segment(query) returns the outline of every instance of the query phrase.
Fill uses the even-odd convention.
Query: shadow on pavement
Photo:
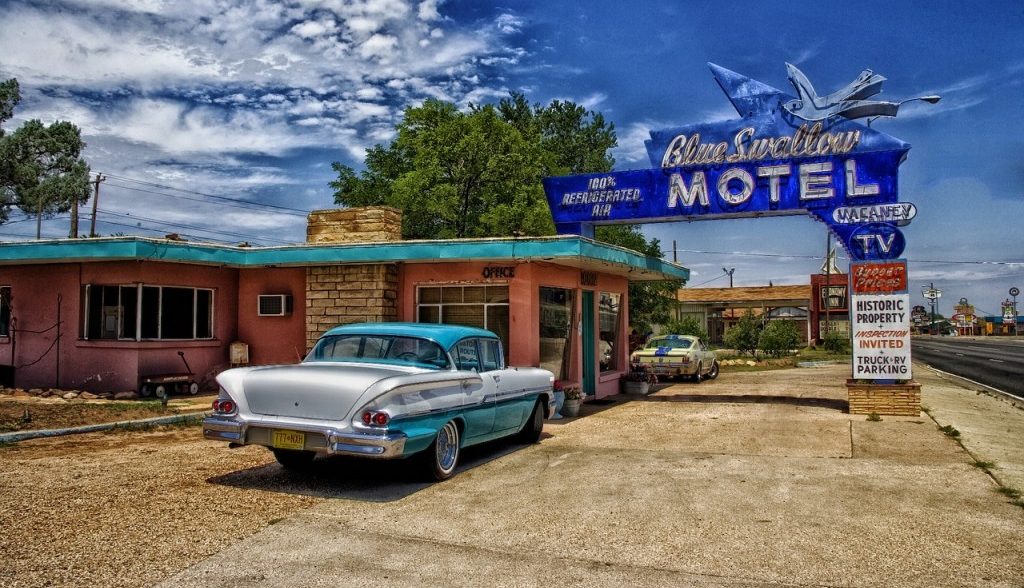
[[[682,402],[705,403],[739,403],[762,404],[782,404],[787,405],[828,408],[844,412],[848,411],[848,401],[842,399],[765,395],[687,394],[672,394],[674,395],[651,396],[630,396],[631,400],[643,402]]]
[[[354,500],[369,502],[390,502],[402,499],[435,483],[426,479],[419,462],[414,459],[377,460],[343,456],[318,457],[306,472],[290,472],[275,462],[208,478],[208,483],[254,490],[327,498]],[[529,446],[505,440],[499,440],[463,449],[455,476],[467,471],[516,452]],[[550,433],[543,433],[541,439],[551,437]]]

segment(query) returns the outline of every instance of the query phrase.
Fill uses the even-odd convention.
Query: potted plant
[[[623,385],[623,392],[627,394],[634,394],[645,395],[650,392],[650,385],[657,383],[657,376],[644,366],[639,364],[634,364],[631,370],[624,375],[622,379]]]
[[[561,414],[567,417],[574,417],[578,416],[580,406],[582,399],[582,391],[580,385],[574,385],[564,387],[565,399],[561,409]]]

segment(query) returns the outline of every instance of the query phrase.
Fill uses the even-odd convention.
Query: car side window
[[[503,369],[503,355],[501,351],[500,341],[492,339],[480,339],[481,361],[483,371],[488,371]]]
[[[480,372],[480,360],[476,343],[476,339],[464,339],[456,344],[454,355],[459,370]]]

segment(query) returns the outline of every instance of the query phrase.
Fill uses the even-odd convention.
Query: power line
[[[118,174],[105,173],[104,175],[124,182],[128,182],[151,187],[196,195],[224,202],[285,211],[292,214],[298,213],[302,216],[308,215],[309,211],[301,209],[290,207],[266,203],[253,202],[239,198],[234,198],[190,190],[143,180],[117,175]],[[165,194],[174,197],[178,195]]]
[[[263,205],[251,202],[240,202],[234,203],[222,202],[214,203],[202,198],[195,198],[178,194],[172,194],[139,188],[111,182],[107,185],[136,192],[157,195],[164,197],[176,198],[208,204],[218,204],[248,210],[259,210]],[[286,214],[305,218],[306,213],[301,214],[284,211],[277,211],[281,214]]]
[[[137,220],[144,222],[154,223],[169,226],[173,228],[181,228],[194,230],[213,234],[259,241],[257,240],[271,241],[283,244],[292,244],[292,242],[266,237],[257,237],[250,234],[234,233],[236,232],[208,229],[200,226],[177,222],[167,221],[126,213],[100,209],[99,212],[106,214]]]

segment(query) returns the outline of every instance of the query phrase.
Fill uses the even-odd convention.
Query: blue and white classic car
[[[203,436],[237,445],[255,444],[269,447],[283,467],[299,471],[310,464],[317,454],[341,454],[377,458],[416,458],[426,473],[438,481],[452,476],[463,447],[517,434],[524,443],[539,440],[545,418],[554,413],[553,373],[537,368],[506,368],[500,339],[491,331],[463,326],[414,323],[363,323],[336,327],[323,335],[303,362],[293,365],[239,368],[226,371],[216,377],[221,389],[213,405],[214,414],[203,421]]]

